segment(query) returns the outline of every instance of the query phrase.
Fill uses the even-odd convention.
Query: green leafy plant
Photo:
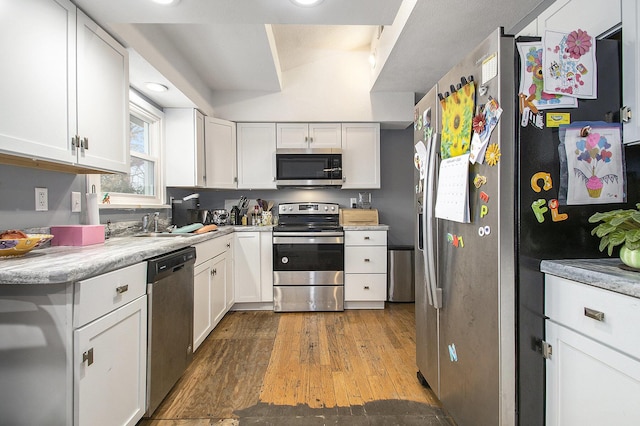
[[[631,250],[640,249],[640,203],[637,203],[635,209],[619,209],[601,213],[599,212],[592,215],[589,219],[590,223],[604,222],[596,226],[590,233],[601,238],[599,250],[603,252],[606,247],[608,250],[608,256],[612,255],[614,247],[623,244],[627,249]]]

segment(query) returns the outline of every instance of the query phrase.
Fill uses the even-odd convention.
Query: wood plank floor
[[[305,406],[311,409],[339,410],[343,407],[359,407],[378,401],[412,402],[439,410],[439,404],[430,390],[422,387],[416,378],[414,304],[388,304],[386,310],[352,310],[336,313],[276,313],[265,311],[229,312],[194,355],[194,361],[151,418],[141,421],[139,426],[200,425],[216,424],[223,419],[238,419],[243,417],[238,413],[257,407],[295,407]],[[427,424],[448,424],[436,422]]]

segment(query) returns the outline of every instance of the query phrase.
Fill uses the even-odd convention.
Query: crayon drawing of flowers
[[[603,189],[604,183],[609,183],[618,182],[618,176],[615,174],[606,174],[602,176],[597,176],[598,166],[610,163],[612,159],[611,145],[606,138],[599,133],[594,132],[587,135],[576,142],[576,146],[575,153],[580,164],[583,165],[587,172],[586,174],[581,168],[575,167],[574,172],[579,179],[585,183],[589,197],[594,198],[599,198]]]
[[[583,55],[589,51],[592,45],[591,36],[585,31],[579,29],[572,32],[567,36],[566,43],[566,52],[568,52],[571,58],[576,59],[580,59]]]

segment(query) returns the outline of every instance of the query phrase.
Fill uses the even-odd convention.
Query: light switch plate
[[[71,192],[71,212],[81,212],[81,193],[79,192]]]

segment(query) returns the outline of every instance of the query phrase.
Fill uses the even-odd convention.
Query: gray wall
[[[81,213],[71,213],[71,191],[81,192],[83,200],[86,191],[85,176],[4,165],[0,165],[0,230],[11,229],[23,229],[75,224],[81,224]],[[35,187],[43,187],[48,189],[48,212],[35,212]]]
[[[81,191],[84,208],[84,195],[86,191],[85,176],[0,165],[0,229],[22,229],[84,223],[84,213],[71,213],[71,191]],[[378,209],[380,222],[390,226],[389,245],[413,245],[413,132],[411,127],[404,130],[381,130],[381,189],[372,191],[372,207]],[[322,189],[306,190],[290,189],[255,191],[227,191],[199,189],[201,207],[206,209],[227,208],[232,200],[238,200],[242,194],[252,199],[258,198],[280,202],[317,201],[336,202],[345,207],[349,207],[349,198],[358,196],[358,190]],[[154,211],[154,209],[102,209],[100,223],[113,222],[140,221],[143,214]],[[49,195],[49,212],[35,212],[34,187],[47,187]],[[181,188],[168,188],[168,195],[180,198],[195,191]],[[166,217],[167,209],[160,211],[162,217]]]

